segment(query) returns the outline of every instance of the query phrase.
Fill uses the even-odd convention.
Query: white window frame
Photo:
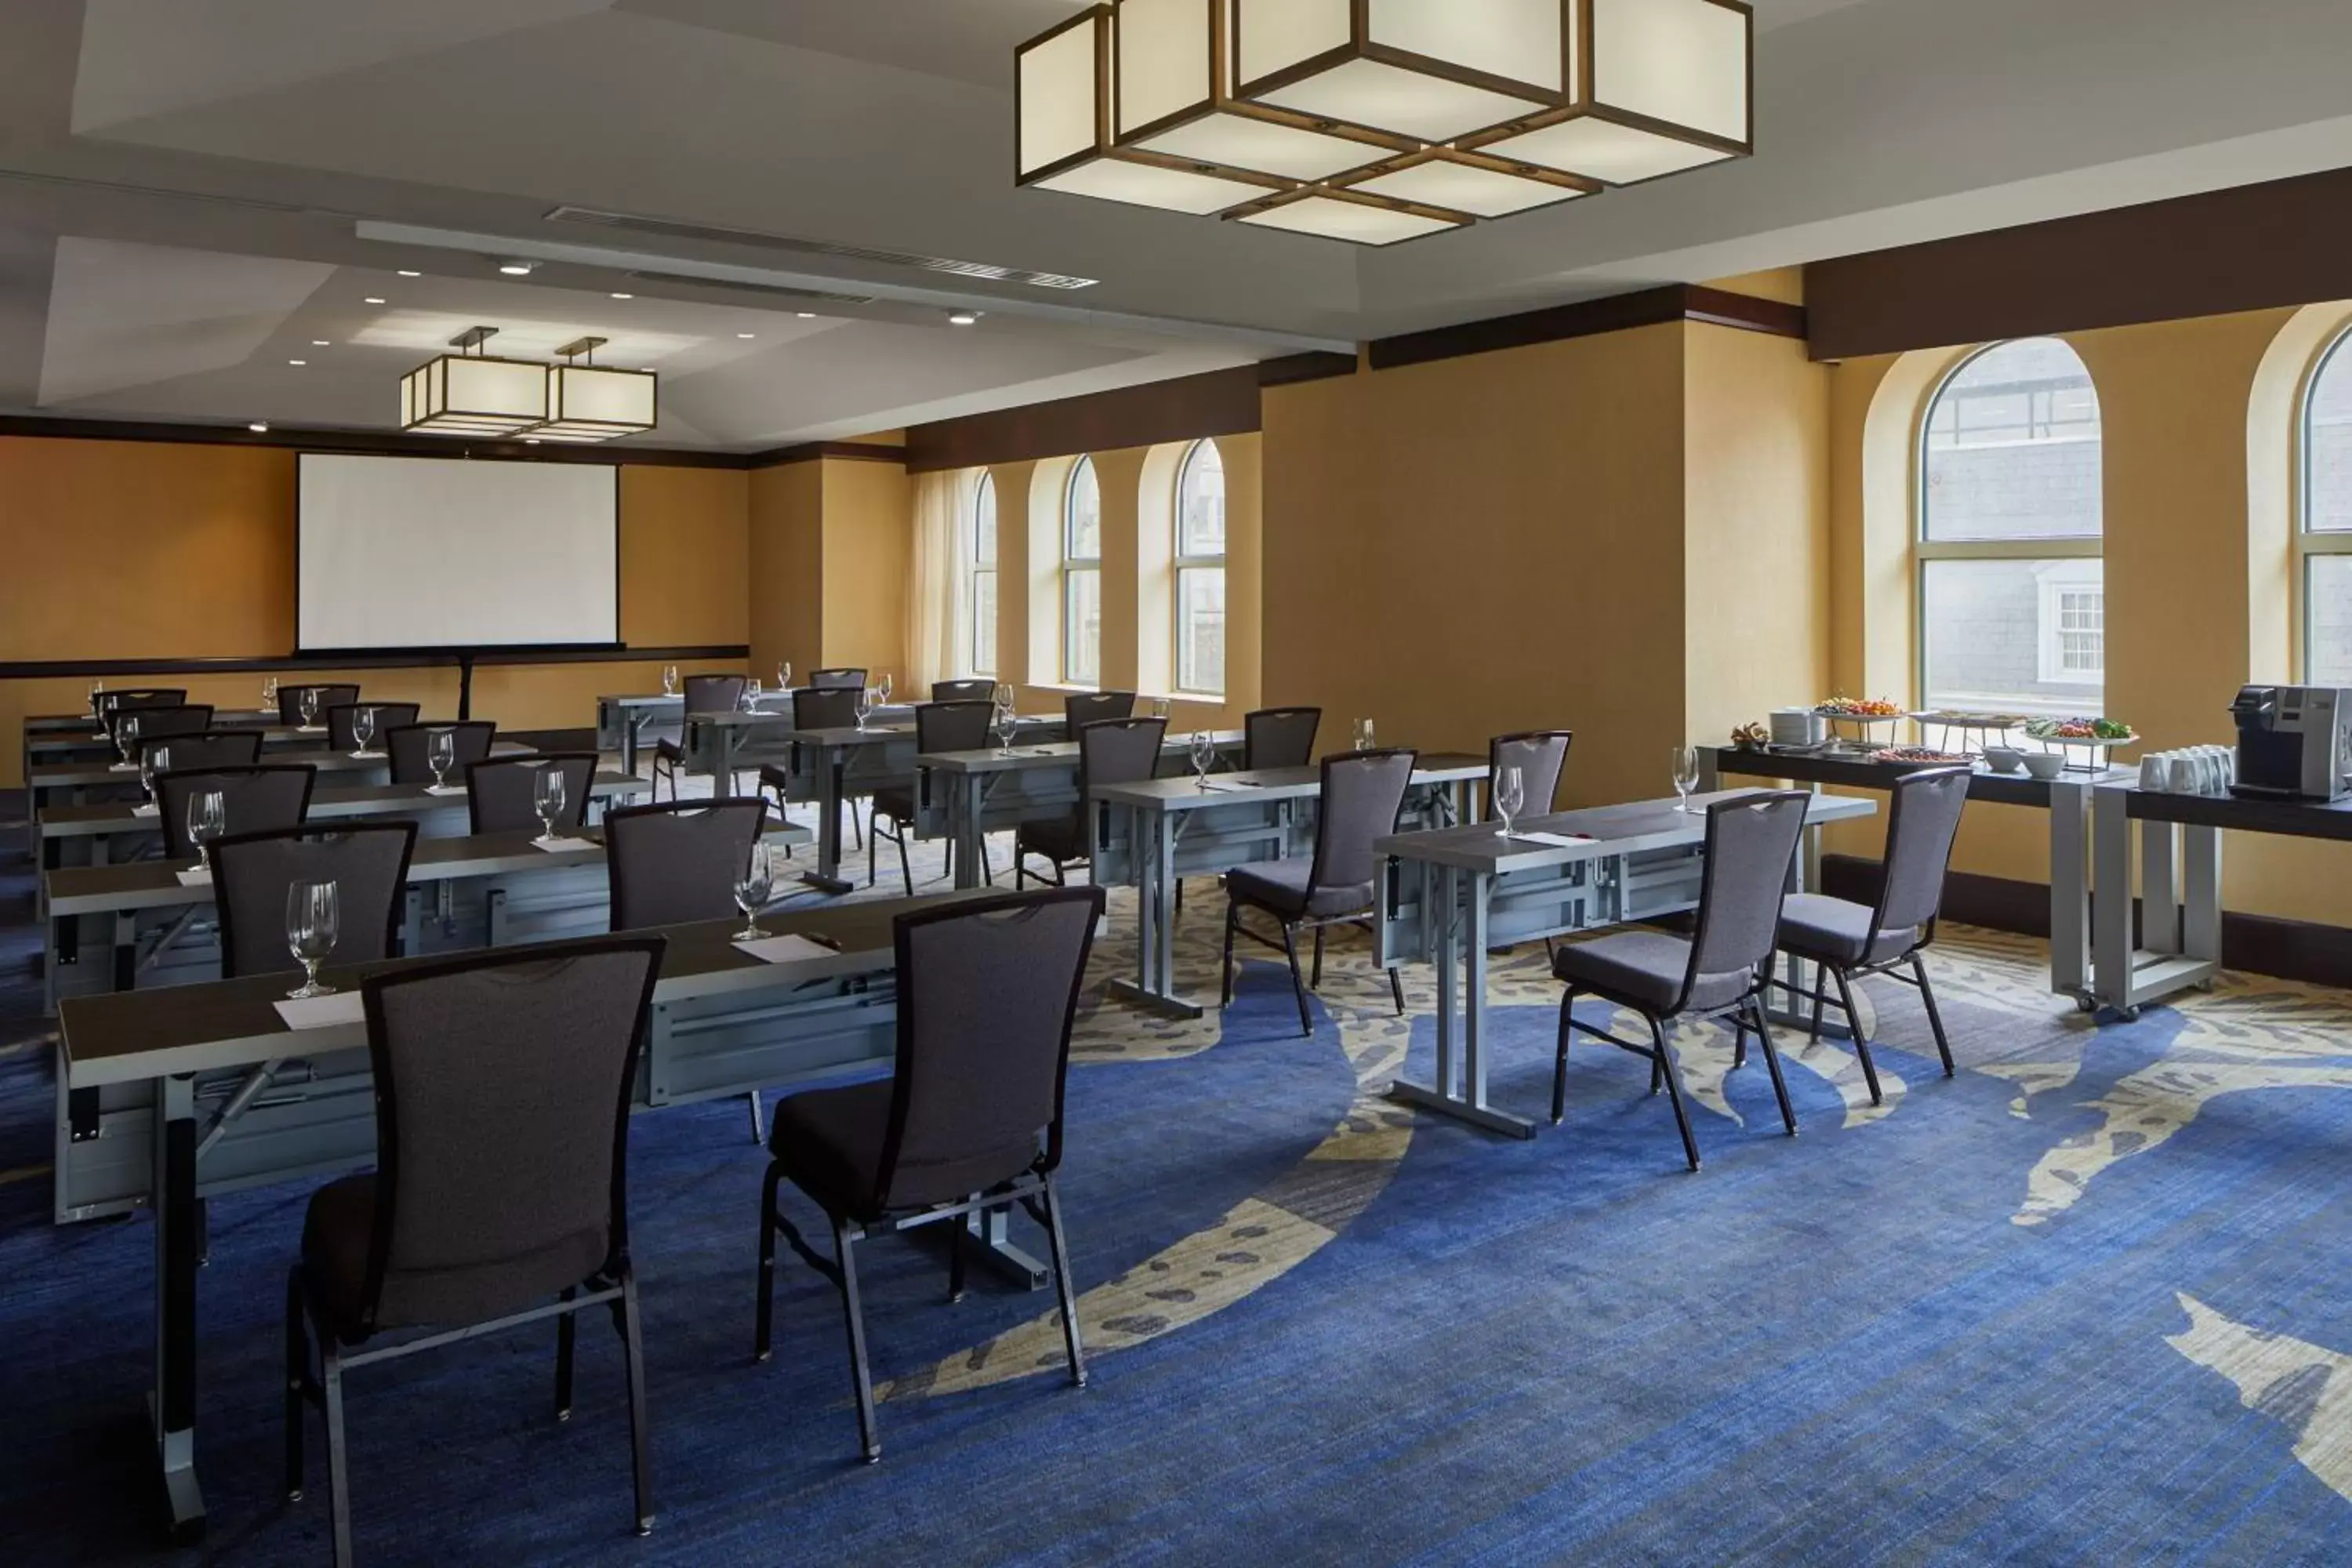
[[[2303,391],[2294,434],[2299,474],[2295,498],[2296,514],[2294,542],[2295,667],[2305,684],[2315,681],[2312,660],[2313,587],[2318,556],[2352,555],[2352,528],[2326,530],[2314,527],[2314,412],[2321,384],[2341,354],[2345,360],[2338,373],[2352,377],[2352,327],[2336,336],[2316,360]]]
[[[996,496],[992,474],[984,468],[973,491],[971,519],[971,547],[964,563],[967,641],[965,659],[972,677],[996,675],[997,647],[982,646],[981,589],[983,578],[992,590],[999,586],[998,563],[1001,553],[1003,521],[1001,511],[996,517],[993,549],[983,555],[981,522],[983,507],[995,511]],[[991,594],[1001,615],[1001,599]]]
[[[2105,680],[2104,584],[2073,568],[2068,561],[2051,562],[2037,584],[2037,676],[2044,683],[2097,683],[2103,688]],[[2067,669],[2064,650],[2066,600],[2087,594],[2098,600],[2100,660],[2095,670]]]
[[[1097,612],[1100,613],[1101,555],[1083,556],[1075,553],[1076,514],[1075,495],[1081,474],[1093,476],[1097,489],[1097,534],[1100,527],[1100,484],[1089,457],[1082,456],[1072,467],[1065,485],[1062,503],[1060,582],[1062,605],[1061,672],[1064,682],[1072,687],[1099,688],[1101,649],[1098,641],[1095,650],[1096,669],[1089,675],[1077,670],[1076,656],[1079,646],[1078,603],[1075,589],[1078,578],[1090,575],[1095,582]]]
[[[1181,694],[1222,699],[1224,688],[1189,684],[1186,679],[1187,629],[1184,615],[1184,589],[1187,574],[1215,572],[1222,586],[1227,584],[1227,563],[1230,547],[1229,521],[1222,516],[1219,521],[1226,542],[1225,549],[1211,555],[1186,553],[1185,484],[1193,465],[1204,449],[1216,458],[1222,476],[1222,455],[1207,438],[1194,442],[1181,462],[1176,475],[1172,526],[1171,587],[1171,667],[1175,689]]]

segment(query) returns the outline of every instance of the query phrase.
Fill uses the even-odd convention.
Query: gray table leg
[[[1138,888],[1138,957],[1135,981],[1114,980],[1109,989],[1123,999],[1164,1016],[1187,1019],[1202,1017],[1205,1008],[1176,993],[1172,973],[1172,938],[1175,837],[1172,820],[1166,813],[1133,806],[1112,808],[1123,813]]]
[[[1391,1084],[1389,1094],[1396,1101],[1457,1120],[1493,1132],[1523,1138],[1535,1134],[1532,1121],[1491,1108],[1486,1101],[1486,1067],[1484,1051],[1489,879],[1445,867],[1439,877],[1439,900],[1446,927],[1437,947],[1438,1062],[1435,1084],[1426,1085],[1400,1078]],[[1460,1022],[1462,1068],[1458,1089],[1454,1067],[1456,1017]],[[1469,876],[1466,911],[1460,908],[1465,897],[1464,876]],[[1464,988],[1458,998],[1454,988],[1458,968]]]
[[[2173,824],[2143,820],[2140,825],[2141,876],[2141,949],[2170,956],[2180,952],[2180,909],[2176,891],[2175,869],[2179,830]]]
[[[980,811],[981,775],[970,771],[949,775],[949,804],[951,840],[956,859],[954,887],[960,890],[974,889],[981,886],[981,834],[976,830]]]
[[[2093,988],[2095,1005],[2132,1017],[2138,1011],[2132,994],[2135,960],[2129,816],[2126,792],[2115,788],[2095,788],[2093,793],[2092,826],[2093,883],[2097,895],[2093,907]]]
[[[818,869],[803,875],[804,882],[834,895],[846,894],[852,887],[839,876],[840,848],[840,816],[844,795],[845,748],[834,746],[825,749],[821,773],[823,784],[819,805]]]
[[[2221,830],[2212,827],[2191,826],[2182,829],[2182,954],[2219,968],[2221,955],[2222,893]]]
[[[2080,782],[2060,781],[2052,784],[2050,808],[2050,859],[2051,989],[2056,994],[2072,997],[2086,1010],[2095,1005],[2090,975],[2090,896],[2087,877],[2089,789]]]
[[[155,1386],[150,1397],[153,1436],[169,1513],[171,1540],[175,1546],[193,1545],[204,1536],[205,1511],[194,1468],[196,1283],[199,1250],[196,1175],[196,1124],[193,1079],[182,1077],[156,1080],[152,1210],[156,1232]]]

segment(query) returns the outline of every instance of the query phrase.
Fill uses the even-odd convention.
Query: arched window
[[[2086,367],[2070,345],[2053,338],[1999,343],[1969,358],[1943,382],[1928,405],[1921,439],[1918,542],[1921,698],[1927,708],[2040,715],[2098,714],[2104,693],[2102,431],[2098,398]]]
[[[1173,546],[1175,666],[1177,689],[1184,693],[1223,697],[1225,684],[1225,558],[1227,547],[1224,475],[1220,453],[1213,441],[1200,440],[1188,452],[1178,474]]]
[[[2352,685],[2352,352],[2346,349],[2349,335],[2338,338],[2318,363],[2305,398],[2301,436],[2304,472],[2298,546],[2304,598],[2302,658],[2305,681],[2319,685]]]
[[[1090,458],[1081,457],[1072,470],[1064,502],[1062,567],[1063,630],[1063,679],[1071,685],[1092,686],[1099,683],[1101,632],[1101,540],[1099,484]]]
[[[968,622],[971,641],[967,658],[971,673],[978,677],[996,674],[998,524],[996,494],[992,475],[983,470],[974,494],[969,578]]]

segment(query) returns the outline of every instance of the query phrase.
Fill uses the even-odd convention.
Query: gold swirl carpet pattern
[[[2266,1331],[2231,1319],[2185,1293],[2176,1297],[2190,1321],[2186,1331],[2166,1336],[2166,1342],[2192,1363],[2225,1377],[2236,1387],[2242,1405],[2276,1419],[2294,1434],[2295,1459],[2336,1493],[2352,1501],[2352,1357],[2282,1333]]]

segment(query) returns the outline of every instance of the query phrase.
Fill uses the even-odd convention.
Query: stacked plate
[[[1825,739],[1826,725],[1822,717],[1808,708],[1778,709],[1769,715],[1771,742],[1776,747],[1801,747],[1817,745]]]

